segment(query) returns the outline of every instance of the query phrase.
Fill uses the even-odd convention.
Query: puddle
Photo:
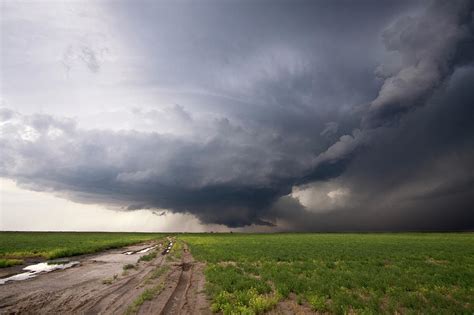
[[[171,242],[169,242],[167,246],[165,248],[162,253],[162,255],[166,255],[166,254],[170,253],[170,251],[172,247],[173,243]]]
[[[146,253],[151,250],[157,247],[159,245],[153,245],[155,246],[148,247],[138,251],[128,251],[123,253],[123,254],[128,255],[139,254]]]
[[[144,253],[146,253],[151,250],[157,247],[157,245],[156,245],[149,247],[142,250],[138,251],[139,254]]]
[[[45,262],[32,265],[22,268],[25,272],[11,276],[6,278],[0,279],[0,285],[6,283],[10,281],[20,281],[25,280],[36,277],[39,273],[47,273],[56,270],[61,270],[69,268],[79,264],[79,261],[66,262],[63,261],[59,263],[49,262]]]

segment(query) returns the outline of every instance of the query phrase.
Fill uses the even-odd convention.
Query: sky
[[[0,1],[0,230],[209,231],[355,231],[474,230],[474,1],[346,1],[214,0],[192,1]]]

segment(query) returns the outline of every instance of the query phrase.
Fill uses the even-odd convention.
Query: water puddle
[[[135,251],[128,251],[123,253],[123,254],[128,255],[139,254],[146,253],[153,249],[157,247],[159,245],[153,245],[155,246],[148,247],[141,250]]]
[[[156,245],[149,247],[142,250],[138,251],[139,254],[144,253],[146,253],[151,250],[157,247],[157,245]]]
[[[168,245],[164,250],[162,253],[162,255],[165,255],[169,253],[173,245],[174,244],[170,241],[168,244]]]
[[[11,276],[6,278],[0,279],[0,285],[4,284],[10,281],[20,281],[29,279],[33,278],[42,273],[46,273],[57,270],[61,270],[70,268],[80,263],[77,261],[67,262],[61,261],[63,262],[45,262],[32,265],[22,268],[25,272]]]

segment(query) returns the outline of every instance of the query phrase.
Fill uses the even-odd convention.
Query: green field
[[[264,235],[220,234],[180,235],[181,239],[188,243],[195,258],[208,263],[206,273],[208,294],[213,298],[212,310],[226,314],[255,314],[273,308],[278,301],[292,299],[316,312],[342,314],[346,313],[369,314],[383,313],[464,314],[474,314],[474,233],[420,233],[416,234],[268,234]]]
[[[163,237],[164,234],[154,233],[116,233],[94,232],[0,232],[0,267],[7,267],[16,264],[21,264],[23,259],[29,257],[42,257],[46,259],[51,259],[97,252],[107,249],[121,247],[141,242]]]
[[[291,300],[305,308],[319,313],[394,314],[474,314],[474,233],[412,233],[342,234],[177,234],[179,240],[186,242],[195,258],[206,263],[207,292],[212,299],[212,311],[227,314],[258,314],[275,308],[279,302]],[[166,234],[150,233],[53,233],[31,232],[0,232],[0,264],[10,265],[26,257],[39,256],[49,259],[94,252],[163,237]],[[173,250],[179,250],[181,243],[177,241]]]

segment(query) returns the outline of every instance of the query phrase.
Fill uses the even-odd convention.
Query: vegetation
[[[12,266],[19,265],[23,264],[23,260],[17,259],[0,259],[0,268],[10,267]]]
[[[136,265],[132,264],[125,264],[123,267],[124,272],[126,270],[135,269],[136,267]]]
[[[169,266],[165,265],[164,266],[160,266],[156,268],[152,272],[147,278],[145,281],[145,285],[148,285],[157,279],[161,276],[169,271]]]
[[[178,240],[175,240],[172,247],[170,252],[169,255],[173,260],[179,260],[182,258],[183,250],[183,246],[182,241]]]
[[[137,298],[128,308],[125,314],[127,315],[136,314],[139,310],[142,304],[146,301],[153,300],[153,298],[160,294],[161,292],[164,288],[164,285],[161,281],[160,283],[150,288],[145,289]]]
[[[141,261],[150,261],[157,257],[158,252],[156,250],[154,251],[153,251],[148,254],[141,256],[138,261],[140,262]]]
[[[380,313],[391,314],[398,313],[473,314],[474,307],[474,233],[410,233],[388,234],[264,234],[256,235],[234,234],[193,234],[179,236],[182,240],[188,243],[195,258],[209,263],[206,272],[208,291],[213,300],[212,311],[227,314],[259,314],[274,307],[279,300],[292,298],[317,312],[341,314],[347,313],[374,314]]]
[[[156,279],[158,278],[169,270],[169,266],[165,265],[166,266],[161,266],[157,268],[151,273],[150,278],[151,279]]]
[[[75,232],[0,232],[0,267],[7,267],[13,264],[20,264],[19,259],[27,257],[42,257],[48,259],[52,259],[83,254],[98,252],[108,249],[121,247],[145,241],[161,238],[164,234],[152,233],[119,233]]]
[[[103,284],[105,284],[109,285],[113,283],[114,281],[118,279],[118,274],[114,274],[112,278],[107,278],[102,281]]]
[[[206,262],[207,291],[212,299],[212,311],[227,314],[260,314],[272,309],[281,301],[292,298],[295,303],[319,313],[392,314],[396,313],[459,314],[474,314],[474,233],[382,233],[377,234],[180,234],[175,242],[168,258],[175,260],[180,259],[186,242],[196,259]],[[21,258],[36,256],[54,258],[93,252],[149,240],[162,238],[164,234],[134,233],[40,233],[0,232],[0,267],[23,263]],[[169,269],[165,266],[156,269],[147,280],[147,288],[129,308],[129,313],[135,313],[145,301],[151,299],[162,291],[163,283],[152,284]],[[154,251],[142,256],[141,261],[153,260],[159,252]],[[112,283],[116,278],[103,280],[104,285]],[[124,272],[136,265],[124,265]]]

